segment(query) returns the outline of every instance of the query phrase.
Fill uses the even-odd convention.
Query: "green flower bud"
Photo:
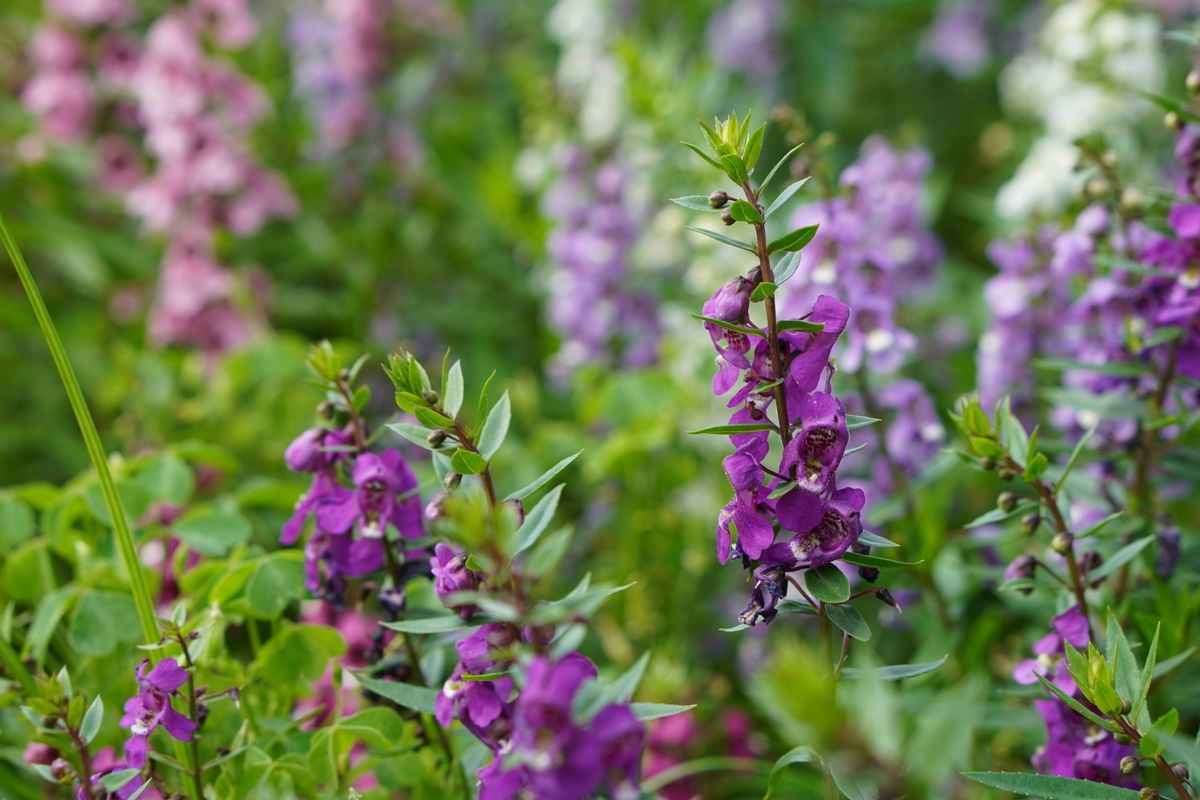
[[[1015,493],[1006,491],[1000,494],[997,499],[997,506],[1001,511],[1008,512],[1012,511],[1015,507],[1019,498]]]
[[[1120,770],[1125,775],[1132,775],[1140,768],[1140,762],[1138,758],[1134,756],[1124,756],[1120,762]]]
[[[448,489],[453,490],[458,488],[461,483],[462,478],[461,474],[451,472],[448,473],[443,481],[443,485]]]
[[[1001,480],[1008,482],[1017,476],[1017,472],[1009,467],[1004,467],[999,470],[998,474]]]
[[[1193,69],[1187,75],[1185,81],[1185,85],[1188,91],[1194,94],[1200,93],[1200,71]]]
[[[422,399],[429,404],[435,404],[439,401],[439,397],[437,393],[428,389],[421,392]]]
[[[980,460],[980,467],[986,471],[993,471],[998,467],[998,463],[995,457],[989,456]]]
[[[1051,540],[1051,548],[1056,552],[1064,555],[1070,550],[1072,542],[1072,537],[1068,534],[1059,533]]]

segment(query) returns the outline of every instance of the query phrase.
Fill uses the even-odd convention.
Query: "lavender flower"
[[[581,149],[567,149],[560,158],[562,173],[546,195],[543,207],[556,224],[546,249],[558,268],[552,280],[548,320],[563,340],[552,367],[560,380],[585,363],[616,363],[633,369],[655,363],[660,332],[653,298],[630,289],[629,253],[642,228],[628,198],[626,168],[615,160],[593,165]]]

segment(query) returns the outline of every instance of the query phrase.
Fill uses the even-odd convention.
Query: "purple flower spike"
[[[840,401],[826,393],[812,392],[799,403],[800,429],[784,450],[781,466],[782,471],[790,475],[794,469],[798,486],[812,492],[820,493],[826,490],[844,454],[849,437],[845,416]]]
[[[124,704],[125,713],[120,721],[121,726],[130,729],[132,735],[125,745],[125,762],[131,768],[142,768],[146,762],[149,735],[161,724],[171,736],[180,741],[192,741],[197,725],[193,720],[174,710],[169,699],[188,679],[187,671],[171,658],[166,658],[147,673],[148,660],[142,662],[137,669],[138,692]]]

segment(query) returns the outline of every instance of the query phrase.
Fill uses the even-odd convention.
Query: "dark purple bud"
[[[326,460],[321,448],[327,431],[321,428],[312,428],[304,432],[289,445],[285,452],[285,461],[289,469],[295,472],[314,472],[325,464]]]
[[[30,742],[25,749],[23,756],[23,760],[29,764],[40,764],[47,765],[52,764],[58,755],[58,751],[48,744],[37,742]]]
[[[718,209],[722,208],[728,204],[731,198],[726,192],[718,190],[709,195],[708,202],[713,209]]]
[[[1103,557],[1097,552],[1093,550],[1089,550],[1080,557],[1079,562],[1080,569],[1085,577],[1095,570],[1100,567],[1103,562]]]
[[[980,467],[986,471],[992,471],[996,469],[998,465],[997,461],[993,456],[988,456],[980,460]]]
[[[888,589],[884,588],[880,588],[874,592],[874,596],[880,601],[893,608],[899,609],[898,603]]]
[[[330,420],[334,417],[336,409],[335,405],[330,401],[326,400],[319,404],[317,408],[317,414],[321,419]]]
[[[1006,582],[1019,579],[1031,579],[1035,576],[1037,565],[1036,559],[1029,555],[1020,555],[1009,564],[1004,573],[1003,578]],[[1024,587],[1017,590],[1026,596],[1032,592],[1032,587]]]
[[[50,765],[51,773],[55,779],[60,780],[64,777],[72,773],[72,766],[64,759],[60,757],[54,759]]]
[[[556,628],[552,625],[545,625],[541,626],[526,626],[521,634],[524,641],[532,646],[539,648],[543,648],[549,645],[553,640],[556,633]]]
[[[1185,781],[1189,780],[1189,770],[1186,764],[1180,762],[1172,765],[1172,771],[1176,776]]]
[[[1035,511],[1023,516],[1021,520],[1021,531],[1027,535],[1032,535],[1037,529],[1042,521],[1039,513]]]
[[[732,213],[728,210],[723,211],[720,217],[723,223],[727,226],[731,226],[735,224],[735,221],[731,214]]]
[[[859,576],[869,583],[873,583],[877,581],[880,573],[880,569],[873,567],[859,567],[858,572]]]
[[[427,441],[431,447],[436,448],[440,447],[445,442],[447,435],[443,430],[436,430],[429,433],[427,437]]]
[[[459,473],[449,472],[443,480],[443,484],[447,489],[454,490],[458,488],[461,483],[462,477]]]

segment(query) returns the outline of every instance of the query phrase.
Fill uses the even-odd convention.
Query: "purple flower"
[[[846,553],[862,534],[861,512],[865,505],[866,494],[858,488],[843,488],[834,492],[824,504],[820,516],[811,529],[796,534],[784,544],[793,564],[806,567],[816,567],[833,562]],[[764,557],[764,561],[774,561],[779,555],[778,546]],[[782,563],[789,563],[785,555]]]
[[[172,658],[165,658],[147,673],[148,660],[143,661],[137,668],[138,693],[126,702],[124,708],[125,713],[120,722],[121,726],[130,729],[132,735],[125,745],[125,760],[130,768],[140,768],[145,766],[149,735],[161,724],[171,736],[180,741],[191,741],[197,727],[195,722],[172,708],[170,698],[188,679],[187,672]]]
[[[435,582],[434,589],[439,599],[445,603],[448,597],[458,592],[472,591],[478,588],[483,577],[480,573],[469,570],[466,566],[468,557],[467,553],[440,542],[435,545],[434,555],[431,561],[431,569]],[[447,606],[459,612],[464,619],[469,618],[474,609],[473,605]]]
[[[497,748],[510,736],[512,725],[512,706],[510,700],[513,690],[513,680],[507,676],[488,681],[467,680],[465,676],[486,674],[497,670],[500,665],[493,657],[492,650],[509,646],[515,639],[512,629],[502,624],[487,624],[455,644],[461,659],[444,685],[436,701],[436,718],[443,727],[449,727],[455,717],[490,747]]]
[[[799,487],[810,492],[823,493],[829,485],[843,457],[849,436],[842,404],[836,398],[821,392],[811,392],[799,402],[797,417],[801,425],[795,436],[784,449],[780,470],[785,474],[794,475]]]
[[[321,501],[314,510],[318,523],[322,529],[336,535],[346,534],[356,527],[359,535],[368,540],[383,540],[388,524],[394,526],[401,536],[413,538],[421,536],[423,531],[422,515],[419,499],[412,492],[419,484],[398,450],[390,449],[379,455],[369,452],[363,453],[356,458],[352,473],[355,491],[340,489]]]
[[[1050,680],[1065,693],[1072,696],[1078,695],[1079,690],[1069,673],[1065,661],[1065,642],[1078,649],[1086,647],[1089,641],[1088,621],[1077,605],[1054,618],[1052,632],[1038,640],[1033,649],[1037,658],[1023,661],[1014,669],[1013,678],[1022,685],[1037,684],[1037,674]]]
[[[1133,745],[1117,743],[1112,733],[1090,723],[1082,716],[1057,699],[1035,701],[1035,705],[1047,728],[1047,742],[1034,755],[1033,764],[1040,773],[1135,788],[1139,785],[1136,779],[1121,772],[1120,765],[1122,759],[1135,753]]]

